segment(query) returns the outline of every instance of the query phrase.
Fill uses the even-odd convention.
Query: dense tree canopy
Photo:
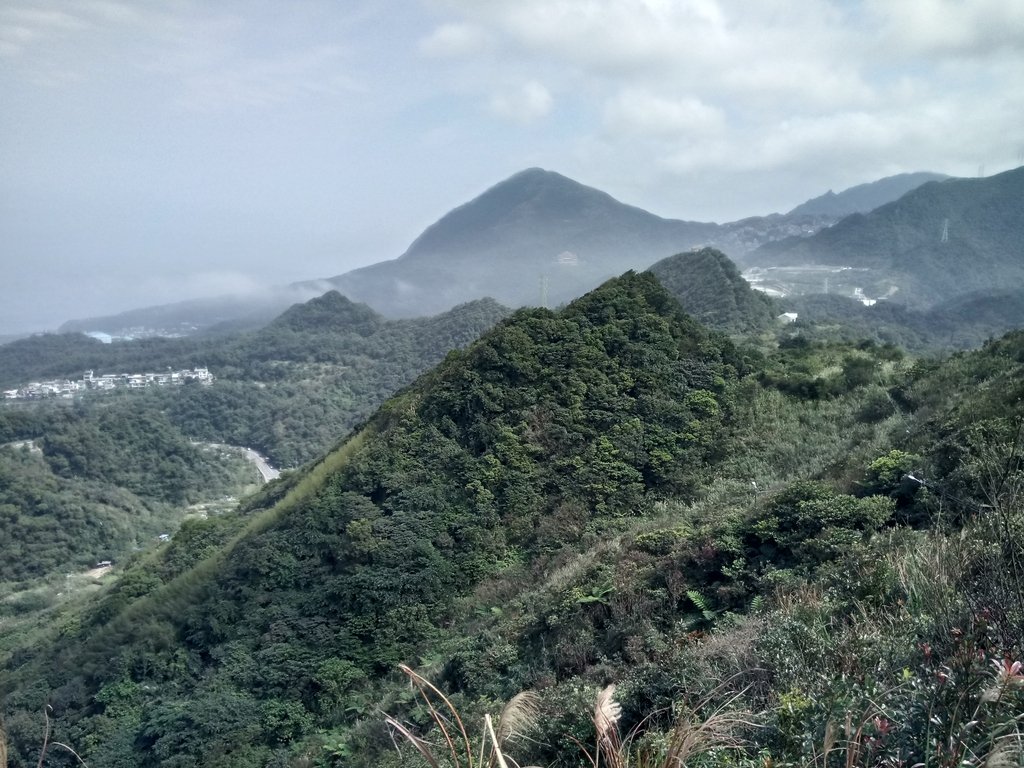
[[[522,764],[579,765],[581,743],[591,745],[594,694],[616,681],[622,732],[639,728],[633,745],[659,754],[680,711],[704,720],[723,704],[741,722],[757,722],[707,757],[707,765],[809,765],[833,737],[858,765],[975,763],[1011,748],[1021,701],[1012,661],[1022,657],[1024,563],[1024,334],[1018,333],[939,363],[911,360],[892,345],[793,339],[768,352],[745,349],[693,322],[653,275],[628,273],[556,312],[523,309],[404,388],[318,461],[264,488],[231,515],[189,522],[165,549],[133,562],[103,596],[67,617],[46,641],[18,648],[8,659],[2,686],[12,766],[33,765],[38,753],[38,701],[50,701],[61,741],[75,744],[90,764],[115,766],[408,765],[416,752],[398,753],[378,711],[385,710],[444,750],[428,711],[393,669],[410,663],[446,689],[469,725],[525,687],[541,691],[543,718],[516,753]]]

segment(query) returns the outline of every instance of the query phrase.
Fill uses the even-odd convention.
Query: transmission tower
[[[945,218],[943,223],[943,227],[940,242],[944,243],[948,242],[949,236],[948,232],[949,226],[949,219]]]
[[[548,279],[547,275],[542,273],[539,278],[540,292],[540,307],[547,309],[548,307]]]

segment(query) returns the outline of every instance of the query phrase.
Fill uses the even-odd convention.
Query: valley
[[[1021,699],[1012,661],[1024,657],[1022,587],[1024,342],[1019,330],[1022,305],[1015,290],[933,293],[933,304],[902,304],[904,286],[879,263],[849,260],[768,263],[766,252],[813,254],[875,211],[748,252],[741,267],[724,252],[697,244],[633,270],[599,281],[599,270],[617,268],[566,236],[552,266],[601,284],[558,307],[508,308],[482,297],[429,317],[395,320],[334,290],[288,309],[260,327],[178,338],[101,343],[80,334],[35,336],[0,346],[0,384],[69,377],[83,370],[161,370],[170,365],[217,372],[215,379],[0,405],[0,532],[10,544],[0,586],[0,693],[10,766],[30,766],[38,756],[39,700],[52,707],[53,736],[97,766],[404,766],[467,758],[444,734],[437,707],[472,731],[525,689],[537,706],[526,741],[486,735],[492,749],[525,764],[580,766],[585,744],[611,762],[627,754],[594,734],[594,701],[613,701],[615,736],[656,760],[671,740],[722,717],[735,724],[700,743],[703,764],[813,766],[842,721],[862,722],[841,737],[854,766],[930,761],[940,745],[988,758],[1014,742]],[[537,172],[525,211],[592,199],[568,182]],[[482,227],[473,249],[502,227],[504,207],[486,198],[458,212]],[[427,275],[431,240],[452,234],[450,220],[409,250]],[[478,274],[507,283],[511,271],[480,269]]]
[[[134,1],[2,0],[0,29],[0,768],[1024,768],[1024,0],[690,0]]]
[[[124,338],[195,333],[215,333],[261,326],[290,305],[334,289],[392,319],[434,315],[463,302],[489,297],[509,307],[541,304],[552,307],[576,297],[626,269],[645,269],[661,258],[693,248],[714,247],[739,262],[764,243],[812,236],[850,214],[866,213],[928,182],[946,178],[933,173],[903,174],[812,199],[785,214],[749,217],[731,223],[692,222],[660,218],[552,171],[534,168],[519,172],[442,217],[421,234],[399,258],[328,278],[319,278],[272,290],[257,300],[233,296],[140,309],[114,316],[66,321],[60,332],[89,332]]]
[[[866,306],[872,306],[879,301],[893,298],[899,291],[896,285],[889,286],[882,295],[872,298],[865,295],[862,285],[870,278],[868,269],[845,266],[809,265],[802,266],[754,267],[744,272],[743,277],[754,289],[776,298],[792,296],[821,294],[826,295],[834,294],[851,298]]]

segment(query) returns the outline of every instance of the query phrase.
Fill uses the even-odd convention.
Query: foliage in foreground
[[[683,319],[652,279],[628,275],[559,313],[523,312],[389,402],[358,435],[307,475],[268,488],[247,514],[244,533],[196,523],[172,560],[141,563],[48,645],[22,651],[4,678],[13,766],[33,763],[39,700],[53,704],[59,737],[96,766],[412,765],[448,745],[435,713],[485,725],[517,691],[534,690],[541,713],[528,741],[486,740],[484,749],[544,766],[574,766],[617,759],[594,740],[594,697],[615,682],[615,722],[622,765],[659,765],[679,747],[676,727],[698,728],[718,714],[745,724],[691,759],[689,765],[992,765],[1019,762],[1022,597],[1024,333],[938,364],[906,362],[892,347],[792,344],[765,359],[743,352]],[[445,695],[453,711],[428,703],[393,670],[403,661]],[[385,716],[416,739],[397,753]]]

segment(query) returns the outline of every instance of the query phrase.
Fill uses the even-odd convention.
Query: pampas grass
[[[711,696],[702,700],[692,709],[684,708],[675,721],[665,743],[660,749],[642,748],[636,744],[640,731],[639,727],[634,729],[623,739],[620,735],[618,725],[622,712],[621,707],[614,698],[615,686],[610,685],[600,691],[596,697],[593,717],[596,745],[593,753],[580,745],[592,768],[599,768],[602,764],[611,768],[679,768],[698,755],[724,749],[740,749],[747,743],[740,737],[740,732],[756,726],[751,713],[733,708],[745,691],[741,691],[730,696],[707,717],[699,717],[696,713],[711,704]]]
[[[385,717],[386,724],[410,743],[432,768],[447,766],[456,768],[520,768],[518,764],[503,752],[506,742],[522,736],[535,725],[539,712],[539,697],[533,692],[523,692],[512,698],[501,711],[496,729],[490,715],[485,715],[479,750],[475,752],[464,722],[454,705],[438,688],[406,665],[400,665],[400,669],[408,678],[427,708],[444,744],[436,745],[416,734],[407,726],[390,716]]]

